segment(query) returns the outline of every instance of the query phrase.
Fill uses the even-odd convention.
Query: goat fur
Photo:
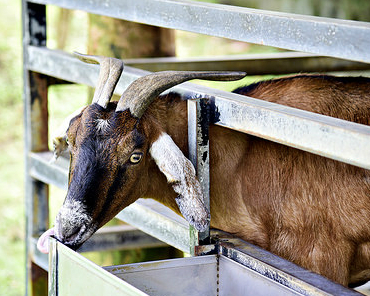
[[[245,134],[215,126],[210,126],[210,164],[211,226],[226,231],[255,244],[310,270],[316,272],[344,285],[360,283],[370,278],[370,226],[368,222],[370,215],[370,172],[366,170]],[[302,75],[261,82],[247,87],[236,89],[237,93],[272,102],[368,125],[370,120],[370,78],[344,78],[316,75]],[[183,152],[187,155],[187,118],[186,103],[176,93],[161,97],[152,103],[142,120],[146,121],[145,125],[155,125],[170,135]],[[153,197],[178,212],[171,189],[165,190],[165,181],[154,165],[148,175],[151,179],[147,196]]]
[[[370,225],[368,221],[370,214],[370,174],[367,170],[211,124],[210,129],[210,162],[211,226],[233,234],[343,285],[356,284],[370,279]],[[93,220],[100,219],[98,227],[105,223],[123,208],[141,197],[152,197],[179,213],[173,184],[169,183],[153,157],[148,152],[163,134],[168,134],[186,157],[188,153],[187,124],[187,103],[175,92],[155,99],[139,120],[131,115],[129,111],[115,112],[116,103],[109,103],[107,109],[93,105],[89,106],[71,121],[67,133],[73,158],[71,162],[70,186],[66,199],[78,198],[82,202],[96,208],[97,213],[93,213]],[[370,117],[370,78],[343,78],[320,75],[300,75],[261,82],[237,89],[236,93],[321,114],[369,125]],[[139,148],[144,156],[140,164],[135,167],[127,163],[131,152]],[[91,127],[95,127],[97,119],[109,120],[110,124],[104,128],[104,133],[96,133]],[[75,169],[78,157],[88,166]],[[88,200],[81,200],[80,192],[86,192]],[[85,145],[87,151],[80,151],[77,145]],[[107,159],[112,159],[108,166],[102,166]],[[117,180],[124,175],[126,180]],[[126,192],[119,191],[125,186]],[[59,219],[69,219],[59,215]]]

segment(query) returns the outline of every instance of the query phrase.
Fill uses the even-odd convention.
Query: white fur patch
[[[98,132],[103,134],[106,133],[110,126],[110,124],[108,120],[102,119],[96,119],[96,128]]]
[[[184,156],[182,152],[169,135],[163,132],[158,139],[152,145],[150,149],[150,153],[153,158],[160,169],[165,175],[169,183],[179,182],[185,178],[184,163],[190,163],[190,165],[185,166],[189,168],[191,175],[195,175],[195,170],[193,166],[190,161]]]
[[[179,148],[168,134],[162,133],[158,139],[152,145],[150,149],[150,153],[160,170],[166,177],[168,182],[172,185],[175,192],[179,194],[176,200],[180,210],[185,219],[199,231],[204,231],[207,227],[209,225],[210,215],[203,202],[203,195],[200,184],[196,177],[196,172],[191,162],[187,159]]]

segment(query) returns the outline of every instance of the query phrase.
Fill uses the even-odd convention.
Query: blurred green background
[[[1,108],[0,125],[0,245],[0,295],[24,295],[24,289],[24,221],[23,190],[24,186],[23,165],[24,161],[23,148],[23,116],[22,93],[22,58],[21,35],[21,6],[20,1],[12,1],[0,0],[0,50],[0,104]]]
[[[0,0],[1,8],[0,17],[0,105],[2,109],[0,119],[0,288],[0,295],[25,295],[25,251],[24,238],[25,228],[24,205],[24,163],[23,140],[23,110],[22,38],[21,1],[12,1]],[[176,46],[177,56],[185,57],[190,56],[217,55],[278,51],[275,49],[217,38],[176,31]],[[63,47],[68,52],[75,51],[86,52],[88,19],[86,14],[81,12],[74,12],[71,19],[68,23],[64,23],[59,10],[50,6],[47,11],[48,35],[48,47],[53,48],[61,47],[58,41],[59,33],[58,29],[63,28],[67,33]],[[265,9],[279,8],[284,11],[350,18],[345,13],[350,12],[357,15],[356,19],[365,20],[361,17],[370,5],[368,0],[348,1],[341,1],[347,4],[348,9],[337,11],[330,9],[335,1],[310,1],[315,4],[309,9],[301,4],[309,1],[281,0],[273,2],[275,6],[271,8],[272,1],[261,1],[249,0],[251,7],[259,6]],[[65,86],[54,86],[50,88],[49,97],[50,131],[51,135],[62,119],[87,101],[87,88],[83,86],[69,85]],[[51,187],[52,202],[51,221],[53,221],[58,205],[62,202],[64,193]],[[241,83],[227,84],[222,87],[230,90]],[[228,0],[221,1],[209,0],[209,2],[217,2],[230,3]],[[249,78],[248,82],[262,78],[260,77]]]

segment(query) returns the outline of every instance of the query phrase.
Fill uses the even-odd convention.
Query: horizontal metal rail
[[[35,153],[31,152],[28,157],[29,163],[29,172],[30,176],[34,178],[47,184],[53,185],[65,190],[67,190],[68,184],[69,160],[63,157],[59,157],[57,161],[53,163],[50,162],[53,157],[53,152],[43,152]]]
[[[30,2],[42,4],[51,4],[70,9],[80,9],[88,12],[141,23],[163,27],[188,31],[270,46],[311,53],[370,63],[370,23],[293,14],[260,10],[224,5],[185,0],[170,1],[166,0],[107,0],[103,1],[91,0],[35,0]]]
[[[191,254],[194,248],[195,240],[189,235],[190,231],[188,222],[165,206],[151,199],[140,199],[130,205],[120,212],[116,217],[132,225],[146,233],[153,236],[182,251]]]
[[[118,225],[116,226],[107,226],[100,229],[79,248],[78,251],[79,253],[84,252],[93,252],[119,250],[127,250],[139,248],[148,248],[163,247],[168,246],[167,244],[146,233],[141,231],[134,227],[130,225]]]
[[[183,93],[190,94],[194,97],[207,97],[214,100],[215,106],[220,114],[218,125],[247,133],[306,151],[365,168],[370,169],[370,154],[368,148],[370,144],[370,127],[276,104],[189,83],[185,83],[172,89]],[[98,76],[98,66],[83,63],[72,57],[55,51],[31,47],[28,52],[29,58],[28,69],[65,80],[94,86]],[[137,78],[150,72],[126,67],[117,87],[117,93],[121,94],[130,83]]]
[[[248,73],[248,75],[263,75],[311,72],[351,71],[358,70],[370,70],[370,64],[350,61],[346,60],[298,52],[280,52],[282,53],[264,54],[254,54],[225,56],[188,58],[169,57],[151,58],[123,59],[125,65],[153,72],[169,70],[194,71],[243,71]]]

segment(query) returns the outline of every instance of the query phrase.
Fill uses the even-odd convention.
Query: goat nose
[[[55,228],[55,234],[57,239],[62,242],[72,241],[77,236],[80,231],[81,228],[79,226],[71,224],[68,218],[62,217],[63,216],[59,213],[56,219]]]
[[[55,237],[64,244],[68,246],[73,249],[77,249],[85,241],[96,231],[97,227],[91,215],[87,211],[85,206],[81,202],[71,199],[66,198],[65,202],[59,211],[55,221]]]
[[[58,229],[56,233],[57,239],[64,243],[71,242],[72,242],[76,239],[78,235],[81,231],[81,228],[79,227],[72,227],[61,224],[62,225],[57,225],[57,229]]]

